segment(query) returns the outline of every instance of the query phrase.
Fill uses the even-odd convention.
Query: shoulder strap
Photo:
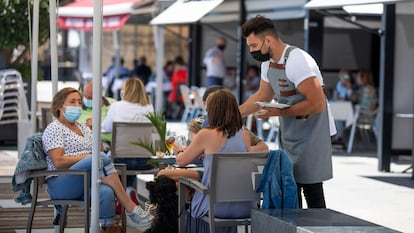
[[[286,50],[285,54],[284,55],[284,64],[286,64],[286,62],[290,53],[293,49],[298,48],[294,46],[289,46]]]
[[[283,64],[279,64],[272,62],[269,63],[269,67],[275,68],[278,69],[283,70],[285,69],[285,65],[287,60],[290,53],[293,49],[298,48],[294,46],[289,46],[286,50],[286,51],[284,55],[284,60]]]

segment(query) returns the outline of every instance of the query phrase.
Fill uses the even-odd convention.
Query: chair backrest
[[[41,114],[42,126],[41,130],[44,131],[42,130],[46,129],[47,125],[53,121],[53,116],[50,108],[41,108]]]
[[[186,108],[192,109],[194,106],[192,102],[190,94],[191,94],[191,90],[190,89],[187,85],[183,84],[182,83],[179,87],[183,100],[184,104]]]
[[[140,157],[145,158],[149,158],[153,155],[149,151],[140,146],[135,145],[130,142],[142,140],[140,141],[147,143],[153,143],[153,133],[155,129],[151,122],[113,122],[112,134],[111,151],[111,158],[135,158]]]
[[[267,159],[268,153],[242,152],[222,153],[214,153],[212,156],[210,184],[210,202],[214,203],[223,202],[255,201],[260,199],[260,193],[256,193],[253,181],[255,176],[254,175],[261,171]]]
[[[204,110],[204,104],[202,98],[202,97],[204,93],[206,88],[204,87],[200,87],[192,86],[191,89],[191,91],[194,97],[194,107],[201,109],[199,110]]]

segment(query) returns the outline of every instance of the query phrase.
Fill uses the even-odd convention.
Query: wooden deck
[[[13,194],[10,183],[0,183],[0,233],[15,233],[18,229],[22,230],[26,229],[26,226],[30,208],[30,204],[24,206],[2,207],[1,204],[5,201],[9,202],[13,202]],[[53,229],[53,224],[54,214],[53,207],[37,207],[33,222],[33,229]],[[68,219],[67,228],[79,228],[81,233],[83,226],[83,212],[82,208],[78,207],[70,207],[68,213]],[[127,233],[141,233],[141,231],[131,227],[127,227]],[[40,193],[39,198],[47,198],[47,194],[44,190]]]

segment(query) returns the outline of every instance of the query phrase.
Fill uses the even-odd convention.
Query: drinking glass
[[[173,148],[174,150],[175,137],[171,137],[173,136],[169,137],[165,140],[166,148],[167,146],[167,151],[170,156],[172,156],[174,153]]]
[[[177,145],[179,145],[183,147],[186,147],[187,145],[187,140],[185,136],[178,136],[176,140]]]

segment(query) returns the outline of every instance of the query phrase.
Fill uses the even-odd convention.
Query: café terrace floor
[[[412,169],[404,172],[411,164],[411,157],[407,156],[393,157],[390,173],[381,172],[377,170],[377,160],[375,151],[368,151],[355,149],[351,155],[347,155],[341,147],[333,147],[333,164],[334,178],[324,183],[326,201],[328,208],[377,224],[399,231],[407,233],[414,232],[414,182],[411,178]],[[28,206],[17,205],[13,200],[13,193],[11,189],[11,179],[18,159],[16,146],[0,146],[0,233],[7,232],[24,232],[28,213]],[[36,220],[35,228],[41,228],[36,232],[53,232],[53,230],[44,230],[45,226],[50,228],[54,212],[50,209],[42,211],[41,217]],[[74,209],[69,215],[69,227],[66,232],[82,232],[82,222],[81,211]],[[130,226],[126,232],[140,232]]]

